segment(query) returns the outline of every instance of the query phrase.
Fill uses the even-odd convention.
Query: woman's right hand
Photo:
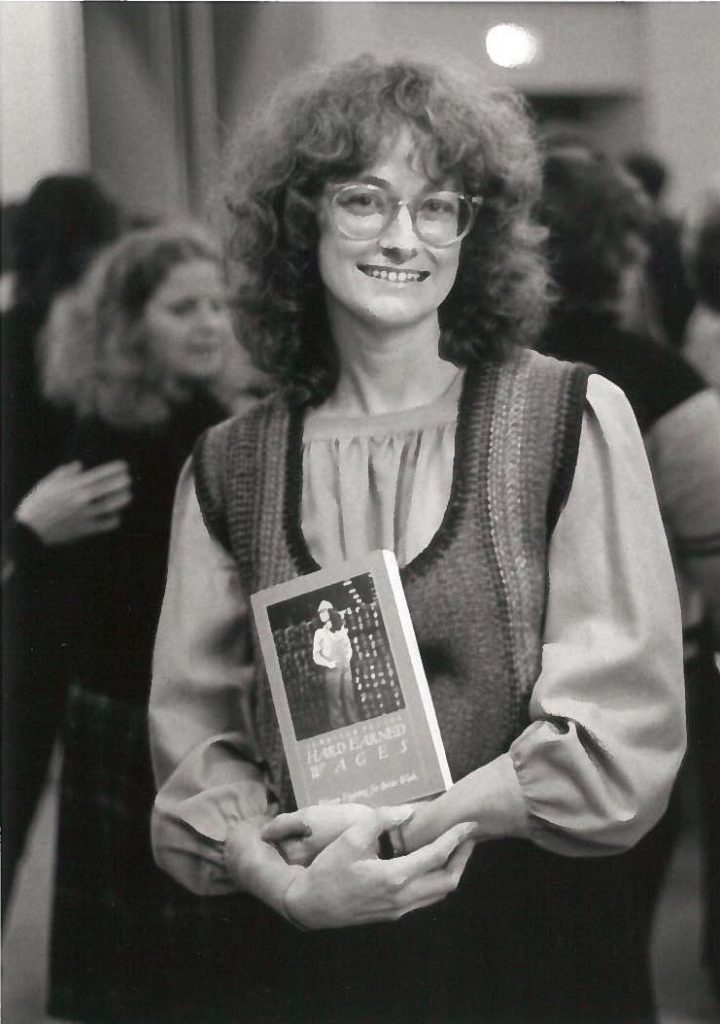
[[[67,544],[93,535],[112,531],[121,524],[121,512],[132,500],[131,480],[127,462],[117,460],[83,471],[80,461],[61,466],[40,480],[22,500],[15,511],[15,519],[31,529],[46,546],[53,546]]]
[[[474,845],[472,838],[477,825],[465,823],[453,827],[431,843],[408,855],[390,860],[380,860],[377,854],[377,843],[380,833],[398,825],[397,809],[379,809],[374,820],[351,826],[314,858],[310,866],[288,865],[274,845],[262,841],[258,827],[243,821],[233,827],[226,843],[226,863],[231,874],[240,887],[254,894],[297,925],[307,929],[333,928],[396,920],[410,912],[442,900],[457,887]]]

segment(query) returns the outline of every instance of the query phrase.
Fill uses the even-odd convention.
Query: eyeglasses
[[[328,186],[329,209],[334,224],[339,233],[351,240],[371,240],[380,236],[396,217],[401,207],[405,207],[409,213],[416,236],[423,242],[434,247],[443,248],[456,243],[466,236],[471,229],[483,200],[482,196],[469,196],[450,190],[441,190],[427,193],[406,202],[385,188],[367,183],[348,183]]]

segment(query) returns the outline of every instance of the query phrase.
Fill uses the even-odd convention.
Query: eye
[[[349,214],[361,217],[382,213],[385,209],[387,200],[381,191],[361,186],[351,186],[336,193],[335,200],[340,209]]]
[[[420,209],[423,217],[431,219],[457,219],[459,213],[460,197],[454,193],[444,192],[446,193],[435,193],[424,198]]]
[[[195,299],[184,299],[171,304],[169,307],[169,311],[176,316],[185,316],[190,314],[194,311],[196,304]]]

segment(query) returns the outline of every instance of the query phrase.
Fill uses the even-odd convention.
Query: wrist
[[[302,883],[301,875],[296,875],[290,881],[283,894],[280,903],[279,912],[287,921],[299,930],[304,931],[309,931],[308,927],[302,923],[299,903],[300,899],[300,890]]]

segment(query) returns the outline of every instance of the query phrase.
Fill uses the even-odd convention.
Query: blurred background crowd
[[[626,391],[642,429],[676,565],[683,610],[689,731],[688,756],[656,850],[648,934],[638,934],[654,957],[662,1024],[720,1019],[720,507],[715,486],[720,455],[720,5],[716,3],[34,3],[0,3],[2,101],[3,731],[3,980],[8,1024],[44,1020],[50,931],[50,1012],[59,1019],[102,1020],[103,957],[125,955],[135,977],[154,978],[153,952],[165,942],[152,894],[168,884],[151,865],[146,825],[153,793],[143,729],[153,635],[162,590],[174,481],[201,430],[253,402],[266,386],[233,339],[232,310],[222,262],[222,215],[214,199],[223,177],[223,150],[235,124],[263,103],[276,83],[294,70],[367,51],[387,55],[409,50],[464,64],[524,95],[537,121],[544,175],[541,206],[558,301],[537,347],[550,354],[591,364]],[[68,852],[77,841],[92,844],[99,863],[115,862],[115,884],[123,871],[147,874],[147,904],[135,910],[147,938],[118,934],[100,896],[74,873]],[[116,808],[102,836],[88,834],[83,808],[103,800]],[[81,959],[92,978],[76,1018],[73,967]],[[73,684],[88,671],[105,681],[89,700]]]

